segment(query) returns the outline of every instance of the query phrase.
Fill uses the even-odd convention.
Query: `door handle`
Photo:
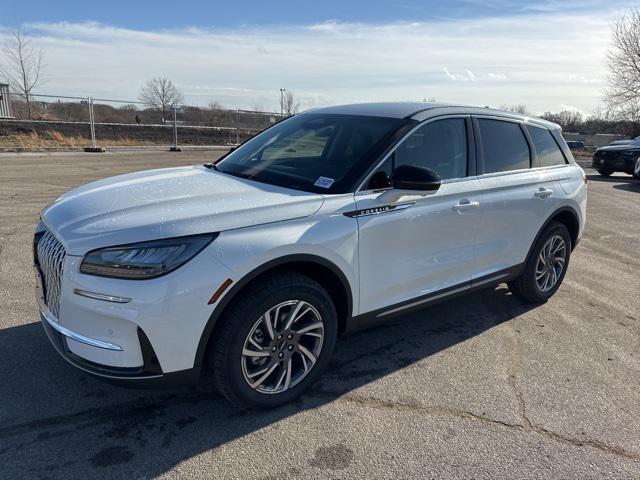
[[[553,191],[549,189],[542,187],[540,187],[534,194],[535,197],[542,198],[542,199],[547,198],[553,194]]]
[[[476,201],[471,201],[467,199],[461,199],[457,204],[453,205],[452,209],[457,212],[460,213],[463,211],[474,209],[479,207],[480,203]]]

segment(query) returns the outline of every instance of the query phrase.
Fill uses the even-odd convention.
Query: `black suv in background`
[[[636,176],[634,172],[636,165],[640,160],[640,137],[630,143],[623,145],[611,145],[597,149],[593,156],[592,167],[598,171],[602,176],[608,176],[615,172],[622,172]]]
[[[572,150],[575,151],[583,151],[585,150],[585,146],[584,142],[580,141],[576,141],[568,140],[566,142],[568,147]]]

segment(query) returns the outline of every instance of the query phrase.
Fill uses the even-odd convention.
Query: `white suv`
[[[383,103],[328,107],[305,112],[274,125],[211,165],[153,170],[97,181],[66,194],[44,209],[33,241],[42,322],[56,350],[73,365],[106,379],[131,382],[171,383],[197,380],[207,370],[224,396],[242,407],[261,408],[282,404],[301,394],[328,366],[338,334],[380,322],[453,295],[506,282],[513,293],[527,301],[543,302],[553,295],[563,281],[571,252],[581,236],[585,224],[586,179],[563,140],[556,124],[489,109],[431,104]]]

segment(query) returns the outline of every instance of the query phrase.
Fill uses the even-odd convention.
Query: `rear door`
[[[500,117],[476,116],[474,120],[474,129],[478,146],[479,180],[482,186],[482,219],[476,239],[476,255],[478,267],[474,279],[496,274],[507,276],[512,268],[523,263],[540,228],[557,206],[562,193],[556,181],[558,173],[552,168],[541,168],[530,136],[524,124],[518,121]]]

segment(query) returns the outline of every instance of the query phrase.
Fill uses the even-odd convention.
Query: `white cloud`
[[[450,79],[454,81],[458,80],[459,79],[457,75],[452,74],[447,67],[443,67],[443,70],[446,76]]]
[[[393,23],[377,25],[340,23],[333,21],[307,26],[240,27],[226,30],[195,28],[177,30],[139,31],[92,23],[42,23],[29,26],[46,55],[48,81],[40,93],[134,99],[143,80],[165,74],[184,90],[188,102],[203,104],[216,100],[230,107],[248,107],[255,102],[276,109],[280,87],[297,93],[305,105],[381,100],[415,100],[433,96],[439,101],[484,105],[525,104],[533,111],[557,110],[561,102],[588,111],[599,103],[605,72],[604,63],[612,15],[594,14],[535,14],[511,17],[414,23]]]
[[[507,80],[507,76],[503,73],[497,73],[489,72],[487,75],[490,79],[498,81],[505,81]]]
[[[584,110],[579,108],[572,105],[564,104],[560,104],[559,107],[561,111],[570,111],[579,113],[586,116],[586,112]]]
[[[462,73],[452,73],[447,67],[443,67],[443,71],[448,78],[453,81],[469,81],[474,82],[476,81],[476,77],[473,72],[467,69]]]

